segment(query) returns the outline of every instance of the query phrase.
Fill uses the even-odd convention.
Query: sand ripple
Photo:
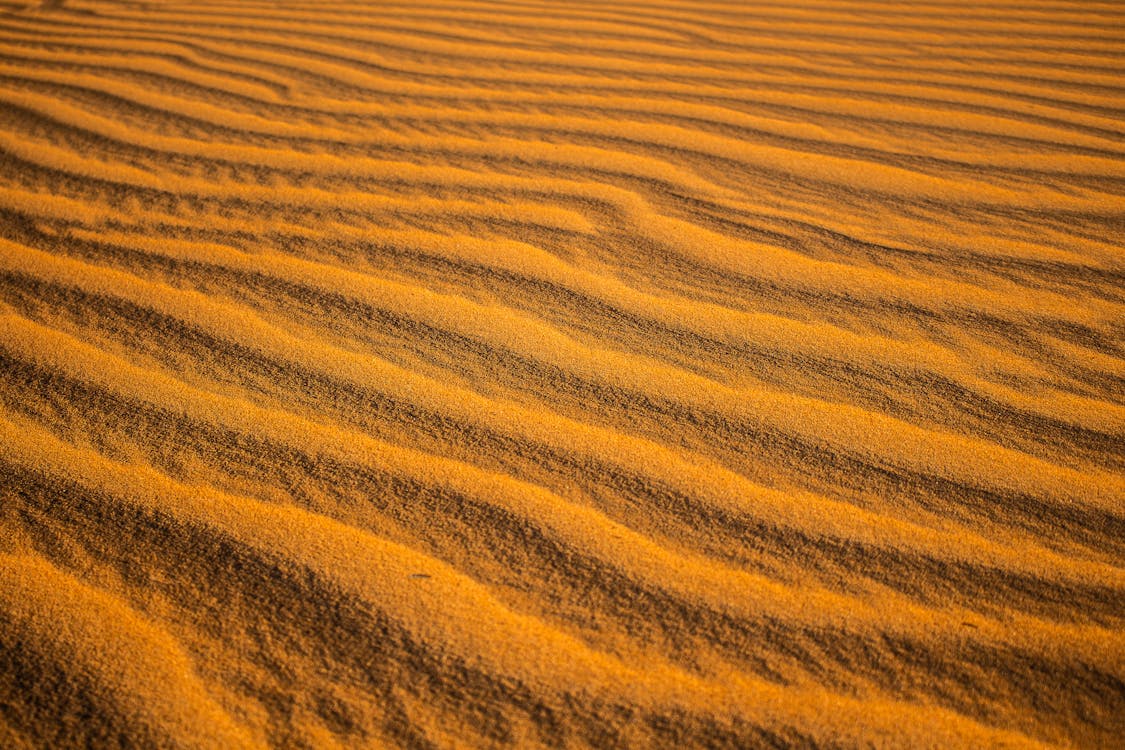
[[[1109,3],[669,2],[149,3],[70,0],[0,3],[0,746],[263,747],[591,747],[1114,746],[1125,733],[1125,6]]]

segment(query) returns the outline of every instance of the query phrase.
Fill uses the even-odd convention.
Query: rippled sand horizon
[[[0,2],[0,747],[1112,747],[1125,735],[1125,6],[1107,2],[457,2]]]

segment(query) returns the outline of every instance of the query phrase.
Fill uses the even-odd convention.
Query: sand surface
[[[1125,5],[1113,2],[540,2],[536,0],[377,2],[16,2],[0,0],[0,747],[731,747],[1121,747],[1125,727]]]

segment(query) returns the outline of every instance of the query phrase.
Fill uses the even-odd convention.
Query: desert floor
[[[1125,5],[1114,2],[640,1],[146,2],[0,0],[0,747],[1122,747],[1125,717]]]

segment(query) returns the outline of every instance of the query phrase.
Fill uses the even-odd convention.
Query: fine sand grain
[[[634,1],[147,2],[0,2],[0,747],[569,747],[1121,747],[1125,732],[1125,8],[1118,2]]]

